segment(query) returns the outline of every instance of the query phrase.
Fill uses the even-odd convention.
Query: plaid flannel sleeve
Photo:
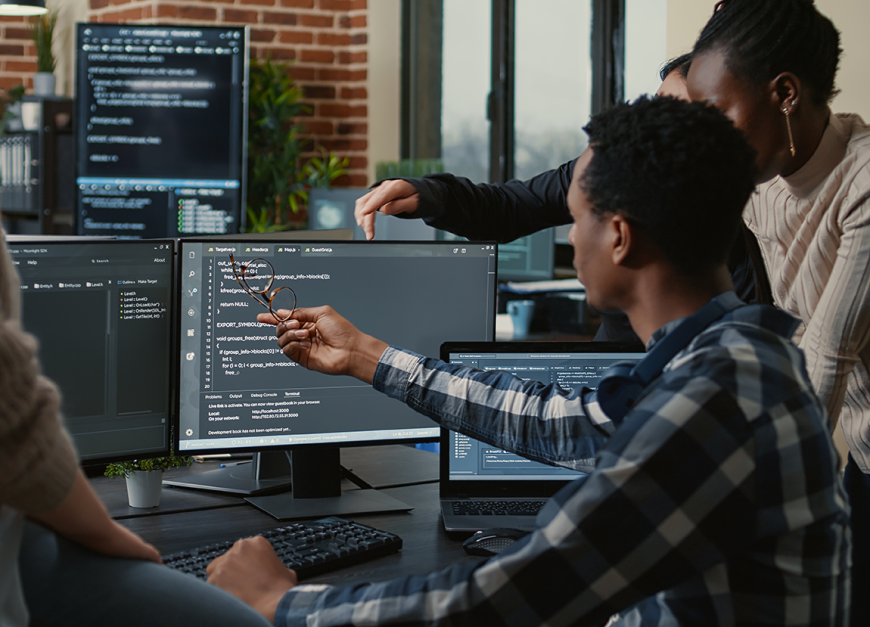
[[[537,381],[524,381],[508,373],[497,371],[483,371],[456,364],[449,364],[390,346],[382,357],[373,382],[374,388],[407,404],[446,428],[464,433],[479,440],[519,454],[533,460],[587,472],[593,468],[596,453],[615,430],[615,425],[599,408],[588,389],[566,390],[554,384],[547,385]]]
[[[601,625],[619,611],[618,624],[647,625],[686,624],[840,624],[848,606],[848,538],[845,533],[845,505],[822,409],[808,386],[799,352],[786,341],[761,352],[737,330],[730,330],[679,358],[598,450],[597,465],[587,477],[572,482],[549,501],[539,514],[536,531],[497,556],[479,564],[454,567],[433,574],[347,588],[299,585],[284,596],[276,615],[276,625],[330,626],[387,624],[422,625],[546,624]],[[447,364],[390,348],[376,374],[375,386],[450,427],[519,452],[533,451],[539,460],[552,454],[565,461],[578,457],[578,444],[565,442],[601,431],[578,395]]]
[[[398,623],[408,625],[426,625],[446,621],[456,625],[504,624],[525,616],[524,624],[603,624],[610,615],[723,560],[730,547],[744,544],[750,539],[738,530],[752,528],[745,520],[753,510],[744,489],[755,472],[747,427],[734,426],[727,438],[730,446],[706,450],[707,439],[681,436],[686,421],[698,435],[721,429],[710,412],[698,411],[705,401],[712,402],[717,391],[689,389],[669,401],[648,399],[644,419],[666,404],[671,415],[678,407],[683,420],[653,416],[640,431],[623,442],[603,454],[598,468],[584,480],[573,482],[549,502],[539,517],[539,529],[509,551],[480,565],[453,568],[426,577],[408,578],[354,588],[339,588],[300,586],[286,595],[278,612],[286,625],[362,625]],[[708,458],[702,473],[694,465],[700,458]],[[693,465],[681,473],[679,465]],[[708,495],[714,485],[716,498]]]
[[[505,552],[481,564],[451,568],[439,573],[350,588],[300,586],[287,593],[279,607],[277,625],[361,625],[602,624],[617,611],[631,624],[714,624],[731,621],[743,611],[758,612],[743,619],[768,616],[773,624],[810,624],[814,617],[841,615],[844,572],[842,524],[831,523],[843,514],[842,497],[826,468],[831,465],[830,445],[816,400],[806,386],[785,375],[801,360],[793,354],[783,354],[765,366],[753,352],[724,360],[721,372],[704,372],[685,359],[677,373],[663,377],[601,449],[593,473],[566,486],[540,513],[537,530]],[[582,411],[582,403],[570,394],[531,384],[523,393],[513,382],[391,349],[376,376],[376,386],[425,413],[439,414],[443,424],[506,447],[531,437],[530,451],[570,458],[577,453],[563,443],[545,444],[544,439],[562,439],[562,431],[520,424],[519,415],[552,416],[551,420],[569,422],[559,411],[551,414],[548,405],[571,404]],[[564,431],[566,440],[598,430],[591,421],[575,420],[583,425]],[[776,400],[759,381],[775,382]],[[720,382],[754,382],[725,388]]]

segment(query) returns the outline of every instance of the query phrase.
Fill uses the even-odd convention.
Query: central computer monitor
[[[262,272],[274,268],[275,281],[272,288],[289,287],[296,292],[299,307],[331,306],[361,330],[391,344],[437,359],[441,343],[450,340],[486,340],[494,337],[497,245],[490,243],[400,242],[249,240],[182,240],[180,241],[179,322],[179,451],[184,454],[291,451],[292,494],[252,498],[251,502],[280,519],[394,509],[375,490],[340,491],[339,447],[438,440],[439,428],[427,418],[354,378],[313,373],[289,360],[276,345],[275,326],[257,322],[256,314],[266,311],[241,288],[232,271],[230,253],[237,262],[253,262]],[[198,476],[185,486],[252,494],[280,489],[283,479],[265,477],[267,456],[260,454],[251,465],[231,467],[215,476]],[[357,503],[368,496],[375,500],[374,504]]]
[[[16,239],[13,235],[6,244],[21,281],[22,326],[39,340],[39,359],[42,372],[58,386],[61,394],[61,412],[83,464],[92,464],[164,455],[169,451],[172,401],[171,392],[174,291],[174,245],[173,240],[133,241],[43,238]]]

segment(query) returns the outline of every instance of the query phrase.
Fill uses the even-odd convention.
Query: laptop
[[[537,512],[546,501],[561,488],[584,473],[532,461],[450,430],[442,429],[440,443],[440,497],[443,522],[447,531],[468,532],[499,527],[532,531]],[[638,361],[645,355],[641,343],[579,342],[448,342],[441,345],[441,360],[485,370],[504,370],[524,379],[534,379],[547,383],[556,383],[565,388],[587,386],[594,389],[598,379],[609,366],[618,361]]]

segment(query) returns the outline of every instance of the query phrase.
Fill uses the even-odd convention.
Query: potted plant
[[[109,464],[104,472],[106,477],[125,477],[130,507],[141,508],[158,507],[160,500],[163,474],[168,469],[183,466],[189,466],[192,462],[192,458],[185,456],[176,456],[172,449],[169,456],[127,461]]]
[[[34,94],[38,96],[54,96],[56,92],[56,78],[54,74],[57,63],[52,48],[57,18],[57,13],[49,12],[36,18],[32,24],[30,30],[31,37],[35,45],[37,57],[37,72],[34,76]]]
[[[255,232],[273,232],[306,227],[304,216],[299,215],[307,200],[307,190],[313,187],[326,188],[337,177],[344,173],[349,162],[347,158],[340,159],[333,154],[321,151],[321,157],[314,157],[303,164],[302,153],[307,150],[311,140],[301,137],[302,127],[295,123],[295,118],[309,112],[310,108],[301,101],[302,91],[288,74],[288,64],[265,58],[251,66],[249,81],[248,192],[247,197],[247,230]]]

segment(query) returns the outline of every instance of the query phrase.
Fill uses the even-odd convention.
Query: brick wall
[[[367,187],[368,144],[367,71],[367,0],[89,0],[88,20],[97,22],[244,24],[251,26],[251,57],[260,59],[268,54],[273,58],[293,61],[291,74],[304,91],[304,99],[312,111],[303,121],[306,136],[311,137],[313,154],[321,148],[350,159],[349,172],[333,184],[339,187]],[[32,89],[32,73],[36,71],[34,50],[23,18],[0,18],[3,38],[0,42],[0,88],[8,88],[23,82]]]
[[[28,89],[32,89],[32,76],[36,71],[36,57],[35,48],[31,40],[27,23],[24,18],[0,16],[0,89],[8,89],[23,83]]]

